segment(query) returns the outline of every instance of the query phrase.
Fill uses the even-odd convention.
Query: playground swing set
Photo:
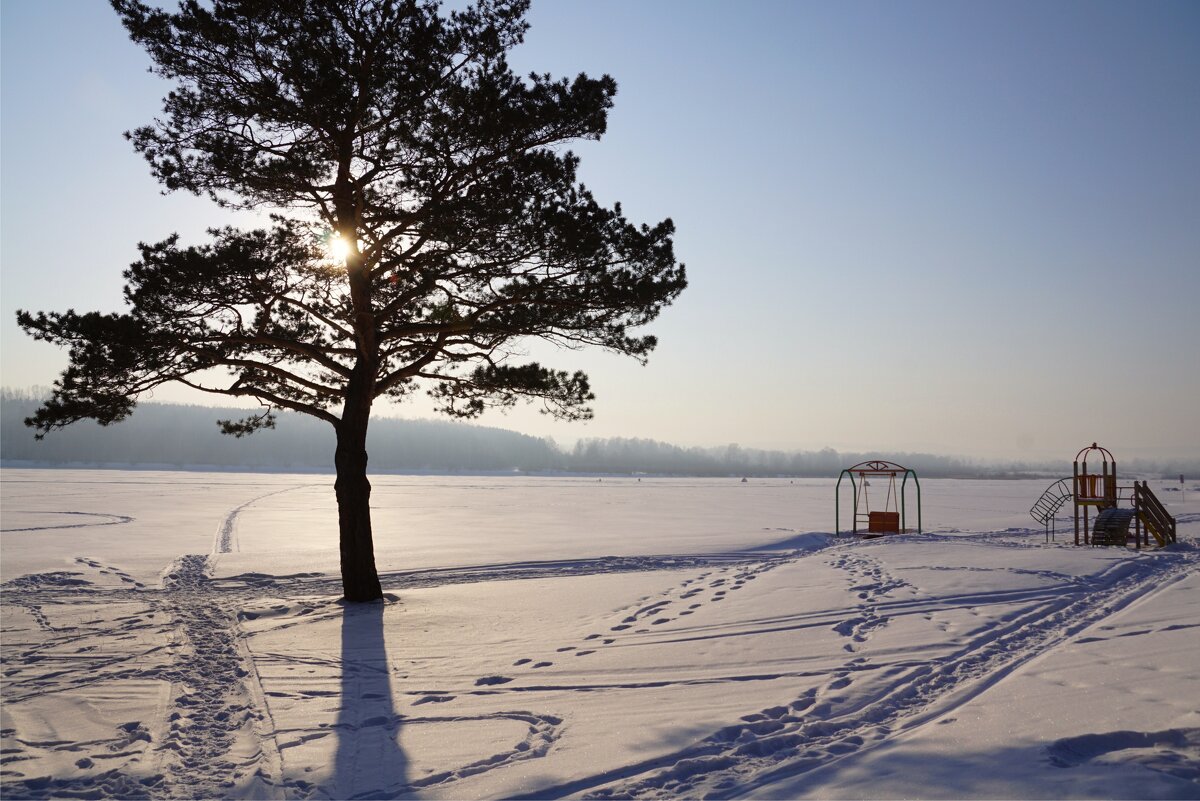
[[[908,533],[906,512],[908,483],[911,478],[916,491],[916,533],[921,533],[921,496],[919,480],[915,471],[893,462],[872,459],[842,470],[835,489],[835,533],[841,536],[840,515],[840,491],[843,479],[849,478],[852,490],[853,508],[851,533],[872,537],[888,534]],[[871,478],[886,480],[886,493],[882,509],[871,510],[869,489]],[[866,531],[859,529],[862,523],[866,523]],[[897,489],[897,477],[902,478]]]
[[[1093,443],[1076,453],[1072,477],[1055,480],[1042,494],[1030,510],[1031,516],[1045,527],[1047,543],[1054,539],[1057,512],[1070,501],[1074,508],[1074,545],[1133,546],[1139,549],[1150,544],[1151,537],[1161,547],[1177,542],[1177,522],[1144,481],[1135,481],[1129,486],[1118,485],[1116,460],[1107,449]],[[916,493],[916,533],[922,532],[920,483],[915,471],[890,461],[869,460],[841,470],[835,490],[835,532],[871,537],[914,532],[907,527],[907,491],[910,478]],[[852,525],[846,533],[841,528],[841,487],[846,478],[850,481],[852,504]],[[882,509],[871,507],[871,479],[885,483]]]

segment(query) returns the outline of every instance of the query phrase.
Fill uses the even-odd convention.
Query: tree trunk
[[[375,564],[369,502],[371,486],[367,476],[367,463],[366,438],[370,404],[368,399],[364,409],[352,409],[349,402],[337,432],[337,443],[335,455],[336,477],[335,487],[339,516],[341,567],[344,597],[349,602],[366,602],[382,599],[382,591]]]
[[[356,222],[359,212],[350,175],[353,141],[346,137],[342,140],[334,198],[338,221],[337,230],[350,249],[345,261],[348,285],[354,312],[354,328],[358,357],[347,384],[342,417],[336,428],[337,440],[335,463],[337,474],[335,489],[339,512],[340,546],[344,600],[351,602],[367,602],[382,599],[382,591],[375,565],[369,503],[371,488],[367,475],[366,439],[379,363],[379,350],[371,297],[370,270],[358,248]]]

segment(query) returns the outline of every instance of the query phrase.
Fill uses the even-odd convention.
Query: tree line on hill
[[[23,422],[43,400],[37,393],[0,390],[0,457],[8,465],[18,462],[99,466],[154,465],[169,467],[193,466],[238,469],[321,471],[333,470],[334,432],[330,424],[295,413],[279,413],[275,429],[240,438],[221,434],[215,420],[243,416],[246,410],[143,402],[128,420],[104,427],[86,419],[35,442],[33,432]],[[502,429],[439,421],[378,418],[372,422],[371,469],[385,471],[536,471],[557,469],[558,451],[550,441]]]
[[[373,472],[498,473],[502,472],[722,476],[836,477],[843,468],[870,458],[887,458],[915,469],[921,477],[992,478],[1069,475],[1070,464],[980,464],[953,457],[916,453],[864,454],[824,450],[791,452],[745,448],[735,445],[719,447],[683,447],[647,438],[587,438],[564,450],[553,441],[498,428],[458,422],[379,417],[373,421],[370,465]],[[127,421],[105,427],[86,420],[37,441],[23,422],[45,397],[39,392],[4,389],[0,391],[0,457],[6,466],[35,465],[41,466],[205,468],[259,470],[332,471],[333,429],[320,421],[288,412],[279,415],[276,429],[240,439],[220,434],[215,420],[245,414],[243,410],[144,402]],[[1166,475],[1200,473],[1200,465],[1178,463],[1150,465],[1130,465]]]

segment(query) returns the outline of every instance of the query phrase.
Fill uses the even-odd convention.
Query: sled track
[[[100,518],[96,521],[53,525],[3,529],[0,533],[7,533],[62,530],[126,524],[132,522],[135,518],[124,515],[75,511],[51,511],[47,512],[36,512],[32,514],[59,515],[67,515],[79,518]]]
[[[977,634],[955,652],[922,663],[872,667],[862,658],[853,658],[832,674],[823,687],[810,689],[789,704],[761,710],[671,754],[532,792],[530,798],[551,799],[574,795],[601,799],[683,797],[732,798],[783,779],[796,777],[883,744],[899,734],[922,725],[975,698],[1021,666],[1073,636],[1188,575],[1198,564],[1194,554],[1178,554],[1181,558],[1149,558],[1133,562],[1119,562],[1090,581],[1064,588],[1057,596],[1024,609]],[[836,692],[869,675],[878,688],[857,696],[855,701],[842,703]],[[873,569],[856,553],[841,558],[860,575]],[[866,630],[850,628],[847,636],[864,635]]]
[[[214,540],[213,553],[217,554],[234,552],[236,545],[236,521],[242,511],[266,498],[308,487],[318,486],[314,484],[303,484],[272,491],[251,499],[230,511],[222,521],[217,530]]]

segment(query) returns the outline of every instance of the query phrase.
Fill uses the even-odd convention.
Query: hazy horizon
[[[368,447],[373,471],[454,474],[461,472],[607,475],[754,476],[833,477],[859,461],[884,458],[912,468],[922,477],[975,478],[1060,477],[1067,474],[1073,453],[1045,459],[992,459],[923,451],[865,451],[827,446],[800,448],[763,447],[741,443],[680,444],[651,437],[583,437],[570,441],[542,438],[492,424],[428,417],[381,414],[373,421]],[[280,413],[277,428],[239,439],[219,434],[216,419],[233,416],[236,408],[150,401],[127,420],[104,428],[89,420],[50,434],[41,442],[34,442],[34,432],[20,423],[45,395],[0,387],[0,453],[7,466],[40,463],[59,466],[84,462],[106,465],[162,464],[203,469],[332,469],[333,431],[327,424],[288,410]],[[1174,478],[1178,474],[1200,479],[1200,456],[1177,457],[1116,451],[1122,476]]]
[[[828,441],[788,444],[769,437],[762,440],[671,440],[652,431],[634,434],[605,429],[605,433],[597,433],[589,423],[559,424],[552,433],[523,430],[514,425],[517,413],[494,413],[477,420],[456,420],[426,409],[418,411],[419,404],[380,404],[374,410],[373,419],[458,424],[492,428],[550,440],[561,448],[570,449],[580,442],[596,439],[646,439],[687,448],[718,449],[732,445],[756,450],[794,452],[814,452],[831,449],[839,452],[877,454],[913,453],[973,461],[985,465],[1023,464],[1038,465],[1056,461],[1070,462],[1079,450],[1093,443],[1081,441],[1078,446],[1058,452],[1035,448],[1007,454],[979,454],[949,450],[931,450],[921,447],[866,448]],[[1104,440],[1093,440],[1109,449],[1117,459],[1158,460],[1200,460],[1200,447],[1141,447]],[[190,392],[180,392],[169,399],[150,397],[142,399],[141,403],[220,410],[258,407],[256,403],[239,406],[234,398],[215,398]],[[44,387],[15,387],[3,386],[1,392],[37,392]],[[296,414],[285,410],[281,414]]]
[[[634,221],[675,218],[677,255],[688,265],[691,286],[648,330],[661,342],[647,367],[607,354],[531,348],[531,355],[556,368],[587,370],[597,395],[594,422],[558,424],[529,407],[477,421],[568,444],[586,438],[643,437],[689,446],[739,445],[763,449],[933,453],[992,460],[1067,459],[1095,440],[1125,459],[1200,455],[1200,103],[1200,4],[1094,2],[974,4],[621,2],[534,2],[526,43],[510,58],[517,72],[613,74],[620,88],[604,139],[578,144],[581,177],[602,203],[619,202]],[[105,4],[47,2],[1,4],[0,383],[13,387],[48,386],[66,364],[65,353],[23,335],[14,323],[14,310],[121,309],[121,271],[137,257],[136,244],[179,232],[185,243],[203,241],[205,227],[255,219],[222,211],[206,200],[179,194],[165,196],[121,133],[152,120],[169,85],[145,73],[148,62]],[[162,388],[152,400],[230,406],[184,389]],[[377,412],[410,418],[434,416],[420,395],[414,403]]]

